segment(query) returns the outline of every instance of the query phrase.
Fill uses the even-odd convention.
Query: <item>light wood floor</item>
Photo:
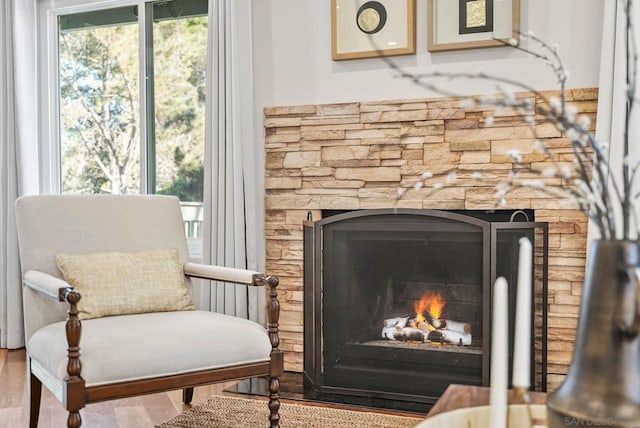
[[[118,400],[113,400],[87,405],[81,412],[83,427],[92,428],[151,428],[181,413],[192,406],[182,405],[182,390],[177,390],[166,393],[153,394]],[[27,402],[26,365],[25,349],[13,350],[0,349],[0,428],[18,428],[27,427],[28,421]],[[57,428],[66,427],[67,413],[57,399],[43,385],[39,423],[38,428]],[[229,382],[195,388],[192,405],[196,405],[205,401],[213,395],[239,396],[235,393],[223,391],[236,383]],[[295,377],[287,379],[286,372],[281,379],[281,393],[288,391],[291,399],[281,398],[282,403],[300,403],[291,392],[300,388]],[[350,410],[374,410],[342,404],[310,401],[305,401],[305,405],[340,408]],[[415,413],[407,413],[399,411],[377,409],[373,411],[386,414],[415,417]],[[253,396],[253,398],[267,400],[267,397]]]
[[[188,406],[182,404],[182,392],[179,390],[166,393],[155,394],[91,404],[82,409],[83,427],[98,428],[138,428],[153,427],[184,411]],[[27,411],[26,358],[24,350],[13,350],[0,349],[0,427],[15,428],[26,427],[28,422]],[[66,426],[67,413],[59,402],[44,386],[38,428],[58,428]],[[192,404],[201,403],[213,395],[223,393],[223,389],[234,383],[228,383],[195,388]]]

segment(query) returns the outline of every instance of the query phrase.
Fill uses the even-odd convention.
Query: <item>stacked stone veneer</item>
[[[535,133],[515,112],[504,111],[494,114],[493,125],[485,126],[485,119],[493,114],[482,108],[461,108],[458,99],[428,99],[270,107],[265,109],[266,189],[266,271],[280,277],[279,293],[281,304],[280,329],[280,348],[285,351],[285,369],[302,372],[303,354],[303,264],[302,223],[310,210],[315,220],[321,219],[321,209],[363,209],[399,207],[438,209],[488,209],[496,207],[495,186],[515,169],[507,151],[518,148],[526,164],[538,168],[549,166],[549,158],[534,149],[535,136],[545,141],[556,161],[562,164],[571,164],[573,157],[570,143],[554,125],[536,117]],[[587,219],[579,210],[568,208],[556,198],[543,192],[521,187],[507,197],[505,209],[535,209],[536,220],[549,223],[548,383],[551,388],[560,382],[569,365],[575,336],[584,273]],[[436,173],[455,171],[459,179],[452,185],[436,192],[429,189],[412,190],[397,202],[397,187],[411,185],[424,170]],[[568,101],[595,123],[597,89],[575,89],[568,92]],[[517,94],[538,103],[545,102],[533,93]],[[482,172],[482,179],[472,180],[471,173]],[[443,178],[432,178],[426,184],[441,182]],[[557,178],[544,178],[550,184],[558,183]],[[543,97],[554,97],[554,92],[542,92]]]

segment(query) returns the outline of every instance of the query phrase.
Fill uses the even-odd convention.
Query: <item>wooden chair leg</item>
[[[80,412],[78,411],[69,411],[69,413],[67,421],[67,427],[70,428],[79,428],[81,425],[81,419]]]
[[[270,424],[270,428],[278,428],[280,427],[279,423],[280,419],[279,412],[280,405],[279,386],[279,379],[276,377],[271,377],[269,384],[269,402],[268,406],[270,410],[270,414],[269,418]]]
[[[192,387],[188,387],[183,389],[183,403],[186,404],[190,404],[192,400],[194,391],[194,388]]]
[[[42,387],[42,382],[32,373],[30,373],[30,391],[29,414],[29,428],[37,428],[39,416]]]

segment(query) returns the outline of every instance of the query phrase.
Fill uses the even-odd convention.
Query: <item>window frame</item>
[[[59,16],[121,7],[138,6],[138,46],[139,110],[140,194],[155,194],[155,177],[151,177],[156,168],[150,168],[150,159],[155,159],[155,141],[151,141],[153,131],[148,125],[149,115],[153,118],[153,112],[149,112],[149,100],[153,98],[153,84],[149,84],[146,76],[153,64],[153,51],[149,52],[147,45],[148,29],[148,12],[151,4],[159,0],[39,0],[37,7],[37,47],[38,86],[39,162],[40,166],[39,179],[41,194],[61,194],[63,178],[61,168],[61,144],[59,60],[58,26]],[[190,256],[192,260],[199,261],[202,256],[202,238],[188,238]]]
[[[130,6],[138,6],[138,51],[139,65],[138,69],[139,85],[139,121],[140,133],[139,137],[140,161],[140,194],[149,194],[148,171],[149,156],[147,145],[149,132],[146,119],[148,86],[144,84],[148,57],[140,54],[145,52],[146,40],[145,25],[147,0],[109,0],[98,2],[87,0],[46,0],[39,3],[38,17],[40,30],[38,47],[38,61],[43,83],[40,89],[41,120],[42,124],[40,128],[41,153],[40,162],[41,166],[40,183],[43,193],[62,194],[60,122],[60,96],[59,69],[58,16],[63,15]]]

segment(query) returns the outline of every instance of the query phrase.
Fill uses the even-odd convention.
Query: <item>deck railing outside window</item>
[[[187,238],[202,238],[203,214],[203,202],[181,202],[182,213],[184,222],[185,231]]]

